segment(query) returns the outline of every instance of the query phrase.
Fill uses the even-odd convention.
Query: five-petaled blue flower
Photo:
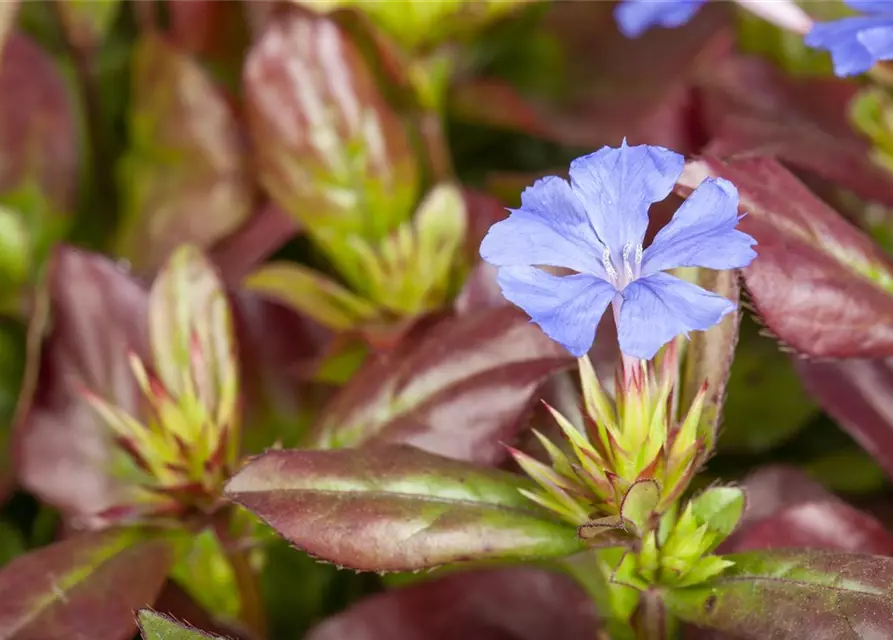
[[[755,258],[754,239],[735,228],[739,220],[737,189],[726,180],[708,178],[699,185],[647,248],[643,249],[650,205],[667,197],[683,170],[684,157],[670,150],[652,145],[628,146],[625,140],[620,148],[607,147],[570,163],[570,183],[554,175],[540,179],[522,193],[521,207],[491,227],[480,248],[483,259],[498,267],[498,283],[505,297],[526,311],[545,333],[579,357],[586,353],[594,342],[596,326],[608,305],[613,303],[621,351],[627,355],[649,360],[665,344],[682,333],[710,328],[736,307],[731,301],[663,272],[670,268],[689,266],[723,269],[745,267]],[[538,266],[564,267],[578,273],[564,276],[551,275]]]
[[[633,38],[638,37],[653,26],[659,26],[672,28],[684,25],[694,16],[706,0],[622,0],[615,9],[615,18],[622,33],[628,37]]]
[[[879,60],[893,60],[893,0],[845,0],[848,5],[857,10],[871,15],[856,17],[849,17],[833,22],[817,23],[806,36],[805,43],[810,47],[830,51],[836,75],[843,77],[858,74],[868,70]]]

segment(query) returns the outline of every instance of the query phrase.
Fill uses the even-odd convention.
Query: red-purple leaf
[[[893,537],[878,520],[838,499],[833,498],[828,500],[807,502],[786,508],[771,516],[754,523],[736,537],[735,543],[728,547],[728,551],[744,551],[756,549],[797,548],[830,549],[858,553],[893,556]]]
[[[893,266],[880,247],[813,194],[776,161],[769,158],[752,158],[726,162],[709,157],[688,164],[680,183],[685,191],[692,189],[708,176],[724,177],[739,188],[741,210],[748,213],[738,226],[757,240],[757,259],[743,271],[746,286],[754,306],[765,325],[782,341],[805,355],[825,357],[861,357],[893,354]]]
[[[0,101],[0,200],[22,215],[39,255],[43,256],[52,241],[57,238],[65,224],[67,214],[72,213],[75,203],[78,155],[72,102],[62,78],[52,59],[25,36],[13,31],[2,46],[0,61],[0,94],[16,98]]]
[[[746,507],[739,529],[740,533],[749,525],[775,514],[786,508],[807,502],[827,500],[833,498],[833,494],[826,489],[818,482],[797,468],[776,464],[761,467],[744,478],[741,484],[747,495]],[[737,531],[729,540],[737,536]]]
[[[469,571],[434,579],[368,598],[344,612],[325,621],[310,632],[307,640],[345,640],[361,637],[365,640],[541,640],[545,638],[559,638],[563,640],[592,640],[599,637],[599,627],[595,611],[582,590],[567,576],[532,568],[509,568]]]
[[[664,599],[673,613],[684,620],[754,640],[801,640],[805,638],[850,639],[877,639],[893,637],[893,558],[830,552],[777,550],[752,552],[726,556],[736,564],[705,586],[664,592]]]
[[[727,59],[707,69],[699,78],[704,104],[703,122],[711,131],[712,140],[707,152],[718,157],[750,154],[773,156],[800,168],[809,170],[867,199],[893,205],[893,176],[870,159],[870,143],[854,131],[848,120],[849,106],[859,87],[857,82],[835,78],[793,78],[782,73],[765,60],[739,57]]]
[[[405,442],[449,457],[493,464],[506,457],[502,443],[513,439],[534,398],[534,392],[546,377],[555,372],[572,366],[573,360],[566,351],[547,337],[514,307],[503,307],[445,319],[428,331],[420,331],[401,342],[399,347],[368,362],[335,398],[318,420],[312,440],[315,446],[326,448],[352,446],[367,442]]]
[[[718,549],[723,553],[768,548],[815,548],[884,555],[893,555],[893,538],[881,522],[871,515],[849,505],[798,469],[781,465],[773,465],[762,468],[746,477],[741,484],[747,494],[747,506],[740,526]]]
[[[141,270],[155,270],[178,244],[191,243],[203,248],[210,246],[238,228],[250,216],[254,194],[238,122],[224,97],[201,67],[174,46],[156,35],[147,35],[137,43],[134,55],[132,110],[130,116],[130,148],[122,167],[122,185],[125,195],[125,215],[119,250]]]
[[[387,105],[359,50],[334,21],[295,9],[275,17],[247,57],[244,75],[246,106],[261,182],[281,209],[303,222],[311,234],[321,229],[357,233],[378,239],[410,216],[418,193],[418,167],[402,122]]]
[[[566,555],[581,549],[575,528],[557,521],[520,493],[519,489],[533,490],[533,482],[522,476],[437,456],[405,445],[384,445],[327,451],[297,450],[270,451],[256,458],[231,480],[225,491],[230,499],[254,512],[296,546],[311,555],[352,569],[375,571],[408,571],[468,560],[545,558]]]
[[[120,497],[120,489],[109,473],[109,430],[81,396],[81,388],[87,388],[134,414],[138,414],[141,397],[127,361],[128,348],[144,359],[148,356],[146,319],[148,295],[146,290],[115,264],[105,258],[62,246],[57,249],[50,263],[47,279],[51,327],[40,348],[29,354],[26,377],[34,380],[33,398],[27,388],[21,399],[14,436],[19,480],[28,489],[67,515],[88,518],[115,504]],[[43,326],[34,326],[32,340],[40,340]],[[43,323],[42,314],[35,314],[33,322]]]
[[[52,638],[89,638],[93,640],[125,640],[132,637],[136,628],[133,610],[152,604],[161,589],[173,559],[173,549],[168,541],[132,530],[109,530],[102,533],[87,534],[60,542],[17,558],[0,570],[0,637],[4,640],[42,640]]]
[[[258,208],[242,226],[216,244],[210,253],[212,259],[218,267],[226,284],[236,284],[254,268],[279,249],[301,231],[299,225],[278,207],[270,202],[262,207]]]
[[[863,360],[852,359],[823,362],[802,360],[795,363],[805,386],[820,406],[840,424],[876,461],[893,479],[893,359]]]

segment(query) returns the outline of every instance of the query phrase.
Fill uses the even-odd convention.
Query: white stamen
[[[633,280],[634,276],[633,271],[629,260],[632,247],[628,242],[624,247],[623,252],[623,261],[627,277]]]
[[[616,280],[618,274],[612,263],[609,248],[605,246],[603,253],[603,257],[602,259],[603,265],[607,273],[612,280]]]
[[[640,265],[642,261],[643,253],[643,248],[641,244],[639,244],[636,249],[635,259],[635,263],[636,265]]]

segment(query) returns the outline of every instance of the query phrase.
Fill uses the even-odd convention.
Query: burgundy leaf
[[[773,515],[752,524],[736,538],[735,543],[724,549],[728,551],[744,551],[756,549],[795,548],[831,549],[858,553],[893,556],[893,537],[878,520],[836,498],[827,500],[807,502],[786,508]]]
[[[563,640],[591,640],[599,637],[599,627],[593,607],[579,587],[567,576],[533,568],[506,568],[468,571],[433,579],[372,597],[325,621],[310,632],[307,640],[351,640],[361,637],[365,640],[541,640],[545,638],[559,638]]]
[[[719,547],[719,552],[726,553],[765,548],[815,548],[883,555],[893,555],[893,538],[875,517],[851,506],[828,491],[823,486],[800,470],[782,465],[769,465],[750,474],[741,482],[747,496],[747,506],[739,528]]]
[[[52,231],[55,217],[71,213],[74,207],[78,158],[72,102],[62,78],[52,59],[22,34],[12,32],[3,46],[0,67],[0,94],[16,98],[0,101],[0,197],[26,216],[31,231],[41,240],[48,241],[44,236]],[[38,206],[35,199],[43,201]]]
[[[302,222],[312,234],[319,228],[364,234],[377,239],[409,217],[418,194],[419,168],[402,121],[388,106],[358,48],[335,21],[295,9],[276,16],[248,55],[244,73],[246,110],[261,182],[273,199],[285,211]]]
[[[87,534],[51,545],[15,559],[0,571],[0,638],[7,640],[43,640],[51,638],[89,638],[93,640],[126,640],[133,637],[136,627],[133,610],[152,604],[160,590],[173,561],[173,550],[168,541],[158,538],[149,538],[133,530],[109,530],[102,533]]]
[[[352,446],[365,442],[405,442],[449,457],[493,464],[506,457],[502,443],[513,439],[534,398],[534,393],[546,376],[573,365],[573,360],[565,350],[547,337],[514,307],[502,307],[445,319],[428,331],[419,331],[402,342],[397,349],[369,361],[335,398],[318,420],[312,443],[325,448]]]
[[[115,504],[120,496],[120,489],[108,472],[110,459],[108,428],[82,398],[81,390],[87,388],[134,414],[139,413],[141,395],[131,374],[127,358],[128,348],[144,359],[148,356],[146,319],[148,292],[110,260],[62,245],[56,250],[50,263],[46,284],[51,323],[42,345],[30,354],[25,377],[34,380],[33,384],[26,382],[14,433],[18,477],[21,483],[47,503],[69,515],[88,518]],[[35,326],[32,341],[41,338],[41,326]],[[33,322],[42,323],[41,314],[35,314]]]
[[[173,45],[156,35],[147,35],[137,43],[133,63],[133,94],[130,118],[130,148],[123,164],[122,178],[126,204],[119,250],[140,269],[149,271],[157,269],[176,245],[188,242],[203,248],[210,246],[238,228],[251,214],[254,192],[240,129],[230,106],[201,66]]]
[[[298,224],[274,204],[268,203],[256,210],[246,222],[231,234],[218,242],[211,251],[211,258],[218,267],[225,282],[229,284],[236,284],[254,268],[278,250],[300,231]]]
[[[665,591],[663,597],[672,612],[683,620],[752,640],[800,640],[804,638],[853,639],[885,638],[893,636],[893,558],[834,552],[773,550],[727,555],[735,564],[705,586]]]
[[[860,88],[857,82],[835,78],[792,78],[778,70],[767,61],[740,57],[727,59],[705,70],[699,79],[705,106],[703,116],[713,138],[707,151],[714,156],[757,155],[774,156],[790,164],[810,171],[852,191],[863,198],[893,206],[893,176],[870,159],[870,142],[854,131],[848,120],[850,102]]]
[[[893,264],[876,244],[808,190],[776,161],[769,158],[750,158],[726,162],[708,157],[688,165],[680,183],[687,192],[709,175],[729,179],[740,191],[740,209],[748,214],[738,226],[758,241],[757,258],[742,272],[754,307],[764,323],[779,339],[801,353],[823,357],[859,357],[893,355]]]
[[[841,425],[876,461],[893,479],[893,359],[864,360],[851,359],[835,361],[797,361],[796,366],[805,386],[819,405]]]
[[[469,560],[525,560],[565,556],[582,549],[575,527],[559,522],[520,492],[532,490],[536,484],[523,476],[438,456],[406,445],[379,445],[328,451],[310,450],[272,450],[254,459],[228,483],[225,492],[230,499],[255,513],[292,543],[310,555],[352,569],[370,571],[409,571]]]

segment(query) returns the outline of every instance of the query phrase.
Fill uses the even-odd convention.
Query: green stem
[[[599,635],[614,640],[635,640],[636,636],[629,622],[629,614],[635,605],[625,606],[623,602],[627,596],[636,597],[630,589],[611,583],[612,564],[603,557],[605,550],[593,550],[573,555],[559,561],[559,568],[576,580],[588,595],[598,613],[603,628]]]
[[[652,590],[642,592],[634,618],[634,624],[636,635],[636,640],[672,640],[678,637],[678,624],[666,609],[659,592]]]
[[[246,550],[237,536],[233,536],[230,528],[234,511],[225,509],[214,521],[214,531],[233,571],[240,598],[240,618],[258,638],[267,638],[267,621],[258,577],[251,565]]]

